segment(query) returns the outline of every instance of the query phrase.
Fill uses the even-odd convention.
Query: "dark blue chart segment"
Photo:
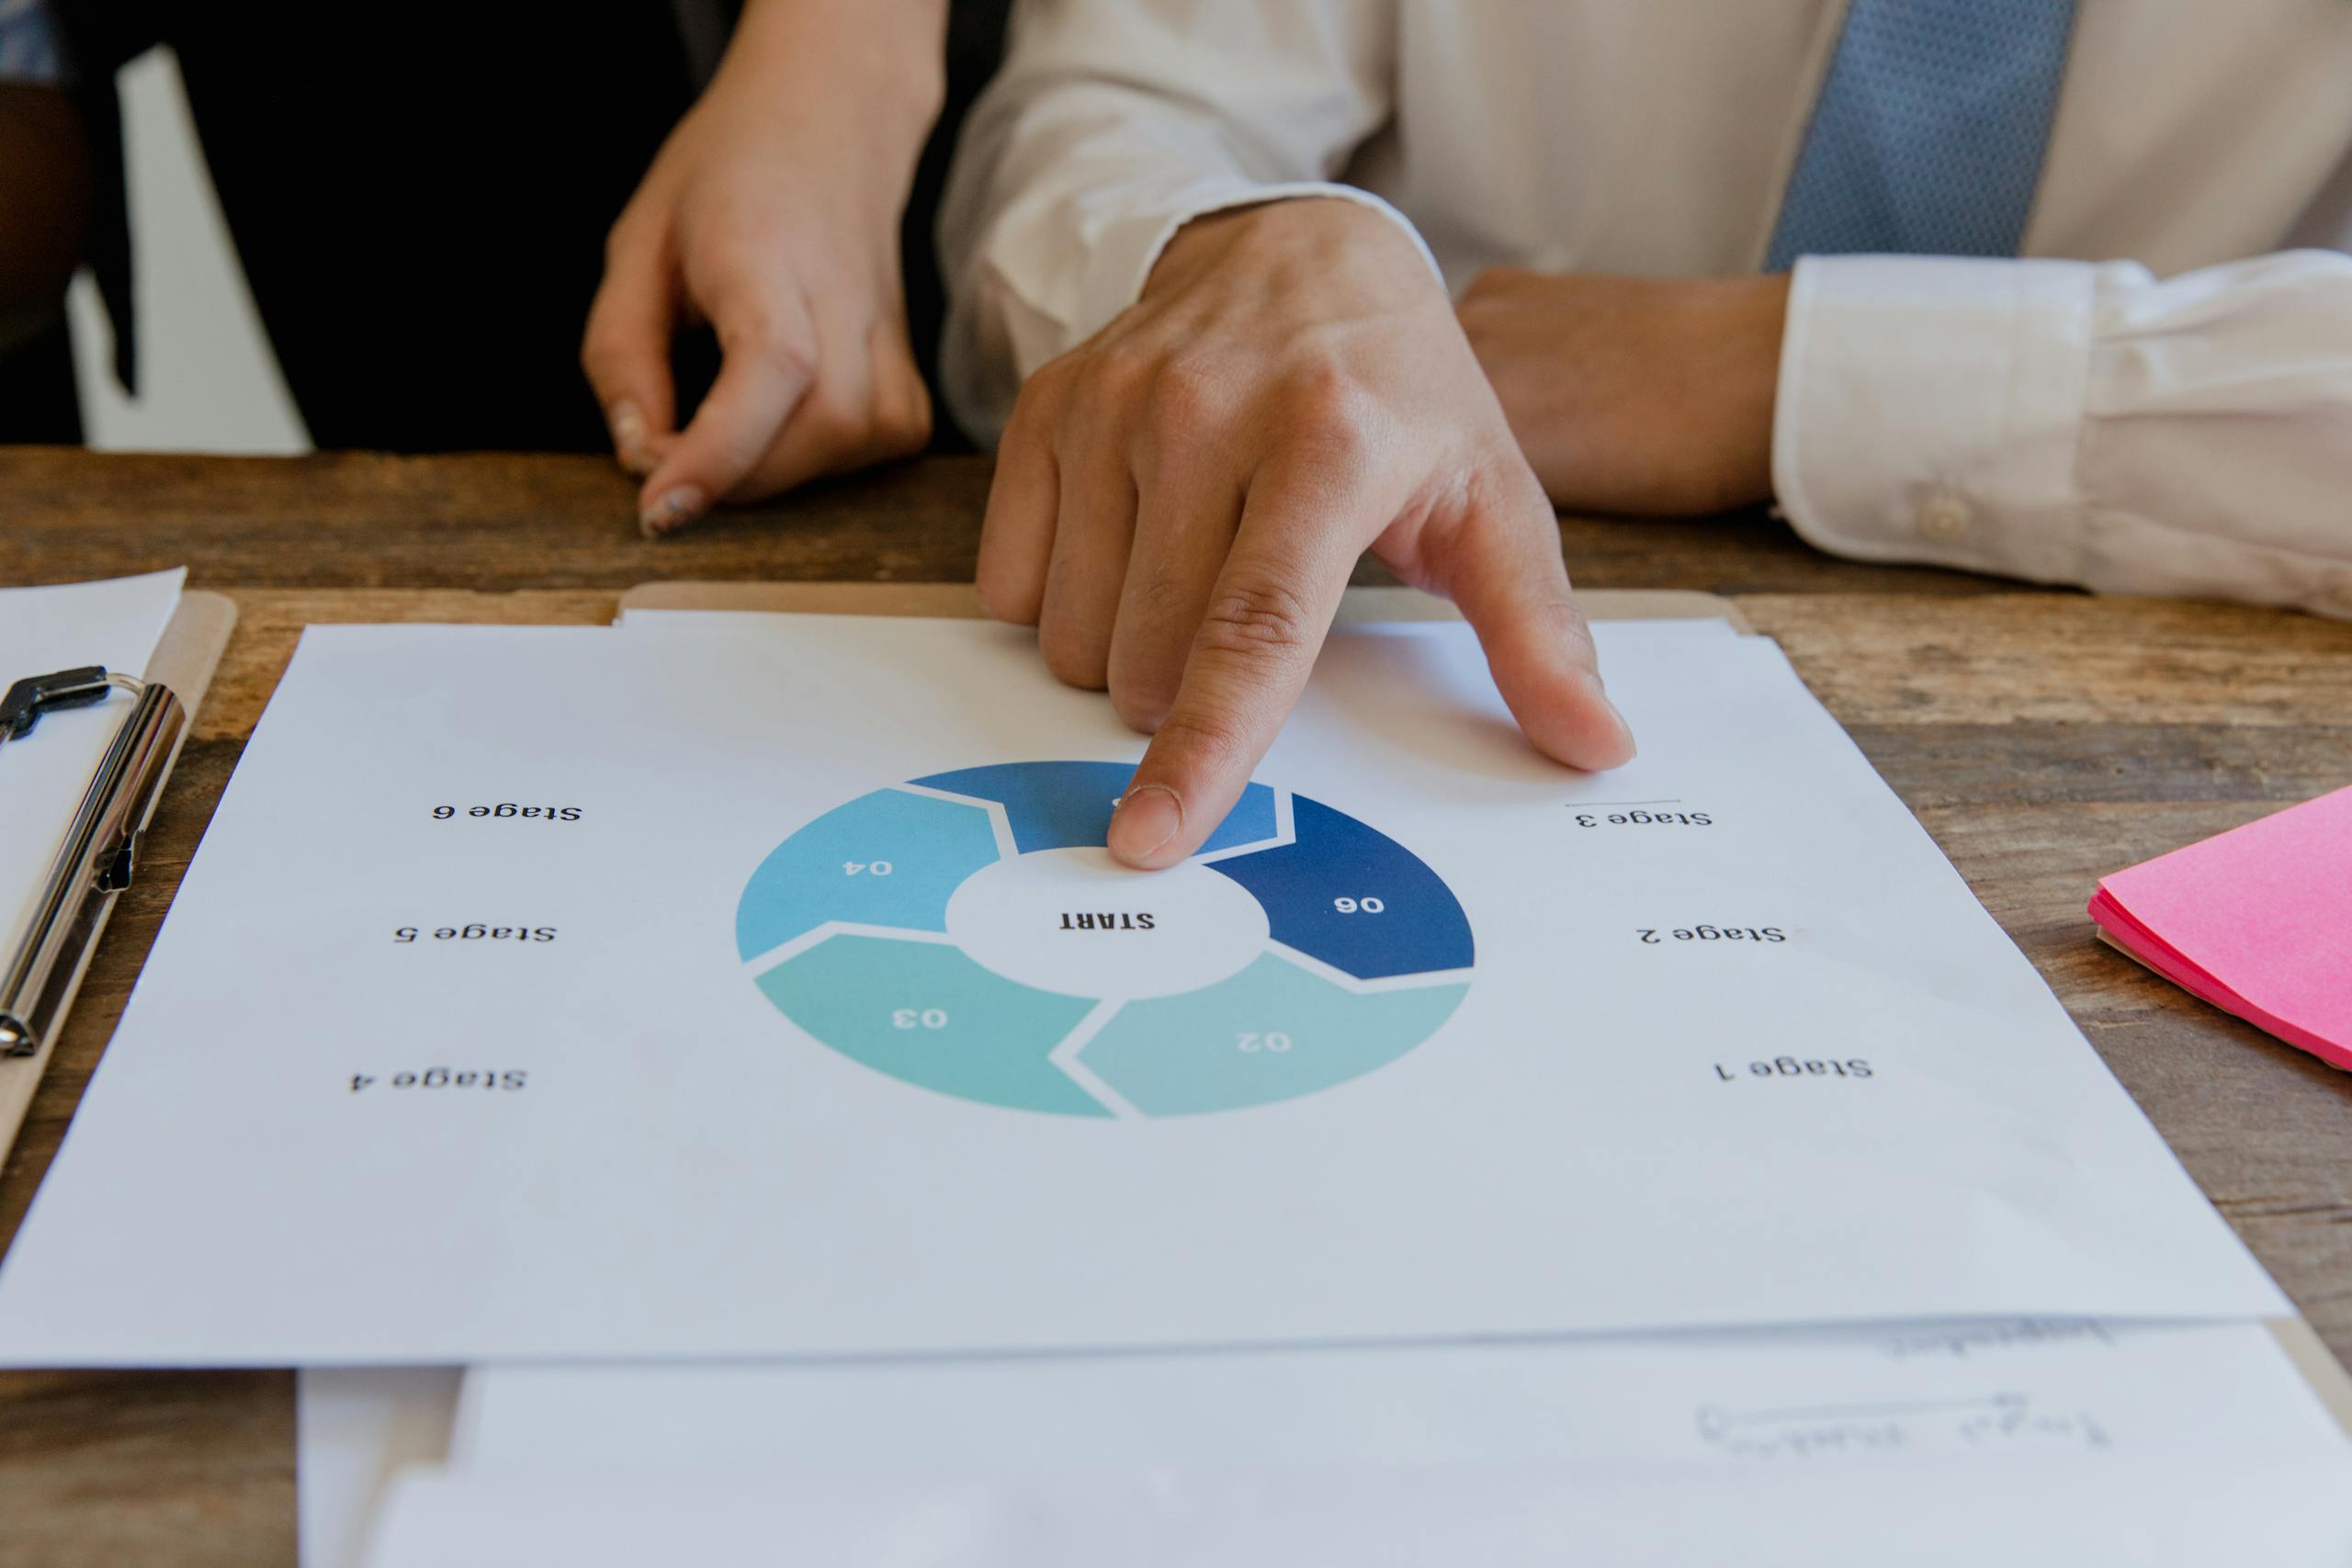
[[[1208,868],[1232,878],[1254,895],[1268,913],[1272,940],[1359,979],[1463,969],[1473,964],[1473,941],[1467,916],[1442,880],[1409,851],[1363,823],[1304,796],[1291,796],[1295,842],[1211,863]]]
[[[1103,845],[1114,803],[1126,788],[1134,773],[1133,764],[1103,761],[1059,761],[995,764],[935,774],[910,781],[919,786],[1003,805],[1018,853],[1065,848],[1098,848]],[[1266,785],[1251,783],[1200,853],[1272,839],[1277,830],[1274,795]]]

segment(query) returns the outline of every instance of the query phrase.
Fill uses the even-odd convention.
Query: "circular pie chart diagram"
[[[1442,878],[1405,847],[1357,819],[1302,795],[1254,783],[1193,858],[1159,873],[1119,868],[1102,847],[1113,807],[1133,774],[1132,763],[1057,761],[995,764],[929,775],[857,796],[794,831],[754,871],[737,907],[738,952],[763,996],[808,1035],[866,1067],[943,1094],[1019,1111],[1094,1117],[1164,1116],[1240,1110],[1328,1089],[1391,1063],[1434,1034],[1467,992],[1475,950],[1467,916]]]

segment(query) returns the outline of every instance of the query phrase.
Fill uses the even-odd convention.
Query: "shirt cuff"
[[[1801,259],[1792,276],[1779,375],[1772,456],[1774,485],[1782,511],[1804,539],[1832,553],[1868,559],[1917,561],[2053,582],[2082,582],[2086,525],[2076,472],[2093,333],[2094,265],[2072,261],[1858,256]]]
[[[1350,201],[1386,215],[1410,240],[1442,289],[1444,276],[1424,239],[1409,220],[1388,202],[1359,187],[1334,182],[1261,183],[1239,178],[1215,178],[1186,186],[1147,209],[1121,215],[1100,229],[1080,294],[1080,318],[1069,341],[1083,342],[1139,299],[1151,271],[1174,235],[1187,223],[1220,211],[1283,200],[1322,197]]]

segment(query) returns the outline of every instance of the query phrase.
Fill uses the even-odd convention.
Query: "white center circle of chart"
[[[1369,824],[1310,798],[1253,781],[1191,860],[1159,873],[1118,868],[1102,847],[1114,804],[1131,781],[1133,763],[1061,760],[980,764],[876,788],[800,825],[753,871],[736,908],[736,950],[766,998],[808,1038],[871,1069],[936,1092],[1004,1109],[1072,1116],[1152,1117],[1244,1110],[1328,1090],[1374,1072],[1432,1038],[1469,988],[1475,949],[1466,912],[1435,870]]]
[[[1102,848],[1079,847],[1039,851],[985,865],[957,886],[945,908],[946,934],[966,955],[999,975],[1041,990],[1119,1001],[1196,991],[1241,972],[1264,951],[1269,934],[1267,911],[1242,886],[1196,862],[1185,862],[1159,872],[1140,872],[1122,866]]]

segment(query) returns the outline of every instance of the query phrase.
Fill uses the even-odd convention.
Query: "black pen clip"
[[[0,697],[0,742],[17,739],[28,733],[44,712],[90,705],[103,701],[118,682],[103,667],[85,667],[17,680]]]

